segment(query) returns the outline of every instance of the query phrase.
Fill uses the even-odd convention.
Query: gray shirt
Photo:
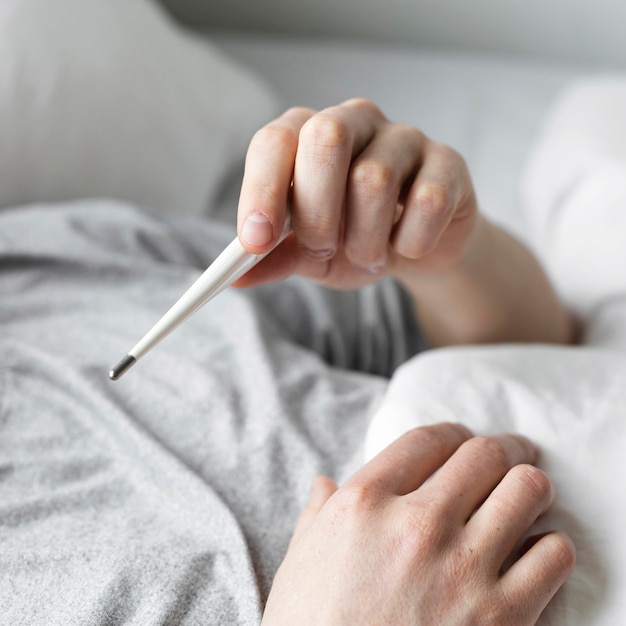
[[[0,625],[137,624],[255,624],[260,621],[263,605],[314,475],[324,472],[340,482],[360,465],[362,439],[369,419],[395,367],[424,347],[406,295],[390,280],[356,292],[331,291],[299,279],[247,290],[228,289],[193,316],[118,382],[109,381],[106,373],[186,289],[235,234],[228,226],[206,221],[164,219],[111,201],[93,201],[68,205],[27,207],[0,213]]]

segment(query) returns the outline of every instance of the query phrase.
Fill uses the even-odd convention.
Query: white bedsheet
[[[539,444],[541,451],[539,466],[549,473],[557,495],[553,509],[533,527],[533,533],[557,527],[572,536],[577,548],[577,564],[574,573],[546,610],[540,622],[543,626],[615,626],[626,623],[625,573],[626,543],[624,532],[626,517],[624,445],[626,441],[626,420],[623,415],[626,404],[626,358],[620,353],[600,349],[530,346],[522,347],[503,346],[486,348],[458,348],[427,352],[404,365],[395,374],[368,433],[366,451],[368,458],[411,427],[442,421],[460,421],[477,433],[520,432]]]

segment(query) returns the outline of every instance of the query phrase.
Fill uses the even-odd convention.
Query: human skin
[[[361,98],[319,111],[294,107],[256,132],[248,148],[238,210],[238,231],[241,243],[252,254],[270,251],[280,236],[288,210],[292,216],[293,234],[236,284],[247,286],[300,274],[333,288],[355,289],[390,275],[402,283],[413,298],[415,312],[421,327],[432,346],[511,341],[572,342],[574,326],[536,259],[524,245],[480,214],[470,174],[462,157],[449,147],[433,141],[415,128],[390,122],[374,104]]]
[[[313,484],[309,501],[299,520],[286,555],[276,575],[264,613],[263,626],[301,626],[462,625],[524,626],[535,624],[546,605],[571,573],[575,562],[575,549],[567,536],[552,531],[519,543],[538,516],[547,510],[555,497],[546,475],[532,464],[538,454],[533,444],[519,435],[476,437],[459,424],[441,424],[411,430],[358,471],[339,489],[330,478],[318,477]]]

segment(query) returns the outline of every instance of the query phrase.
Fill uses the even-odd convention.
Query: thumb
[[[298,540],[298,538],[304,534],[316,517],[319,512],[327,501],[334,493],[338,488],[336,483],[329,477],[320,475],[313,480],[310,491],[308,502],[300,515],[295,527],[291,541],[292,543]]]

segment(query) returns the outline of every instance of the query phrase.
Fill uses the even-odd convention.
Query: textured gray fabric
[[[107,379],[107,372],[173,302],[234,235],[227,227],[204,222],[165,220],[117,203],[95,201],[63,206],[27,207],[0,214],[0,623],[4,625],[135,624],[255,624],[314,475],[324,472],[341,481],[359,465],[364,429],[394,367],[423,347],[405,295],[390,281],[354,294],[328,291],[298,279],[251,290],[227,290],[201,310],[115,384]]]

